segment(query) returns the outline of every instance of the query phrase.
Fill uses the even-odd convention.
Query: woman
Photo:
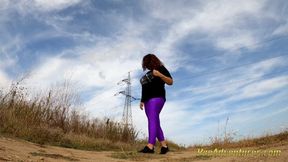
[[[165,83],[169,85],[173,85],[173,80],[168,70],[164,66],[160,60],[153,54],[148,54],[143,57],[142,66],[144,72],[147,68],[149,70],[140,80],[142,87],[142,95],[140,104],[140,108],[142,111],[144,106],[145,111],[148,121],[148,125],[149,137],[148,144],[139,152],[146,153],[154,153],[154,146],[156,142],[156,137],[162,146],[160,154],[166,154],[169,150],[169,149],[165,141],[162,129],[161,130],[159,115],[163,107],[166,100],[165,95]]]

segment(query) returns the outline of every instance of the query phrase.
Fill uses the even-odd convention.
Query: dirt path
[[[0,161],[34,161],[48,161],[46,162],[53,161],[99,161],[108,162],[119,161],[119,160],[107,157],[112,153],[110,152],[99,152],[85,151],[65,148],[50,146],[43,146],[29,142],[21,140],[16,140],[8,138],[0,137]]]
[[[283,144],[278,144],[261,149],[274,150],[281,150],[281,155],[276,157],[268,156],[261,156],[263,157],[256,156],[238,157],[234,156],[224,157],[213,157],[204,155],[200,155],[196,150],[174,151],[169,152],[167,155],[160,155],[156,154],[152,155],[145,155],[134,153],[136,155],[129,155],[129,153],[119,152],[116,153],[111,151],[85,151],[65,148],[50,146],[42,146],[22,140],[0,137],[0,161],[23,161],[27,162],[42,161],[48,162],[53,161],[65,162],[70,161],[75,161],[116,162],[129,162],[137,160],[139,161],[164,162],[186,162],[195,161],[199,162],[203,161],[207,162],[228,161],[234,162],[251,161],[257,161],[261,162],[270,161],[288,162],[288,142]],[[125,159],[118,159],[121,158],[125,158],[126,155],[131,160]],[[110,156],[113,155],[119,157],[119,158],[114,158]],[[248,149],[255,150],[259,148],[250,148]]]

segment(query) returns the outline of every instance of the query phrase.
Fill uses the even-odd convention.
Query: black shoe
[[[166,154],[169,150],[168,146],[164,147],[162,145],[160,154]]]
[[[154,153],[154,149],[155,148],[151,149],[147,146],[146,146],[141,150],[137,152],[146,153]]]

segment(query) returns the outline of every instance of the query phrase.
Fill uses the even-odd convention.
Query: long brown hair
[[[163,64],[156,55],[152,54],[148,54],[144,56],[142,62],[142,67],[144,72],[146,69],[151,70],[158,69],[162,64],[163,66]]]

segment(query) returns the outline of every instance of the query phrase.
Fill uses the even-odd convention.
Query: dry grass
[[[43,144],[47,144],[71,148],[89,150],[95,150],[99,151],[108,150],[120,151],[123,153],[141,148],[148,143],[146,140],[141,140],[137,139],[138,133],[134,127],[128,126],[118,122],[115,122],[107,118],[101,119],[96,118],[92,119],[82,111],[83,108],[76,93],[71,90],[71,85],[67,82],[50,89],[47,93],[39,93],[32,98],[28,91],[18,82],[12,85],[8,91],[0,90],[0,135],[4,136],[20,138],[43,145]],[[173,142],[169,142],[171,149],[180,149],[182,148]]]
[[[133,127],[127,127],[120,123],[109,120],[108,118],[104,119],[91,119],[79,110],[83,110],[76,93],[72,92],[70,85],[66,82],[60,86],[52,88],[48,93],[39,93],[33,97],[29,95],[27,90],[18,82],[11,85],[10,89],[6,92],[4,90],[0,90],[0,133],[5,136],[16,137],[24,139],[41,144],[50,144],[68,147],[92,150],[116,150],[122,148],[132,148],[132,146],[136,141],[138,133]]]
[[[211,149],[218,148],[229,148],[258,147],[265,147],[273,145],[279,145],[283,144],[288,141],[288,130],[285,130],[280,133],[276,134],[267,134],[260,137],[254,138],[256,137],[249,137],[239,140],[235,140],[235,136],[238,135],[233,131],[227,131],[227,127],[229,118],[227,118],[224,129],[222,134],[214,137],[210,137],[210,144],[206,145],[198,145],[190,146],[189,148],[195,149],[202,148],[207,148]]]
[[[233,142],[229,144],[227,144],[227,147],[262,147],[274,145],[278,145],[282,143],[284,143],[288,141],[288,131],[285,131],[277,134],[271,135],[268,134],[264,136],[256,138],[249,138],[243,139],[239,141]]]
[[[281,145],[281,143],[284,143],[288,141],[288,131],[285,131],[278,134],[272,135],[266,135],[261,137],[255,138],[248,138],[242,139],[238,141],[232,141],[234,140],[228,141],[215,141],[209,145],[199,146],[192,146],[195,148],[207,147],[210,148],[234,148],[253,147],[267,147],[273,145]]]

